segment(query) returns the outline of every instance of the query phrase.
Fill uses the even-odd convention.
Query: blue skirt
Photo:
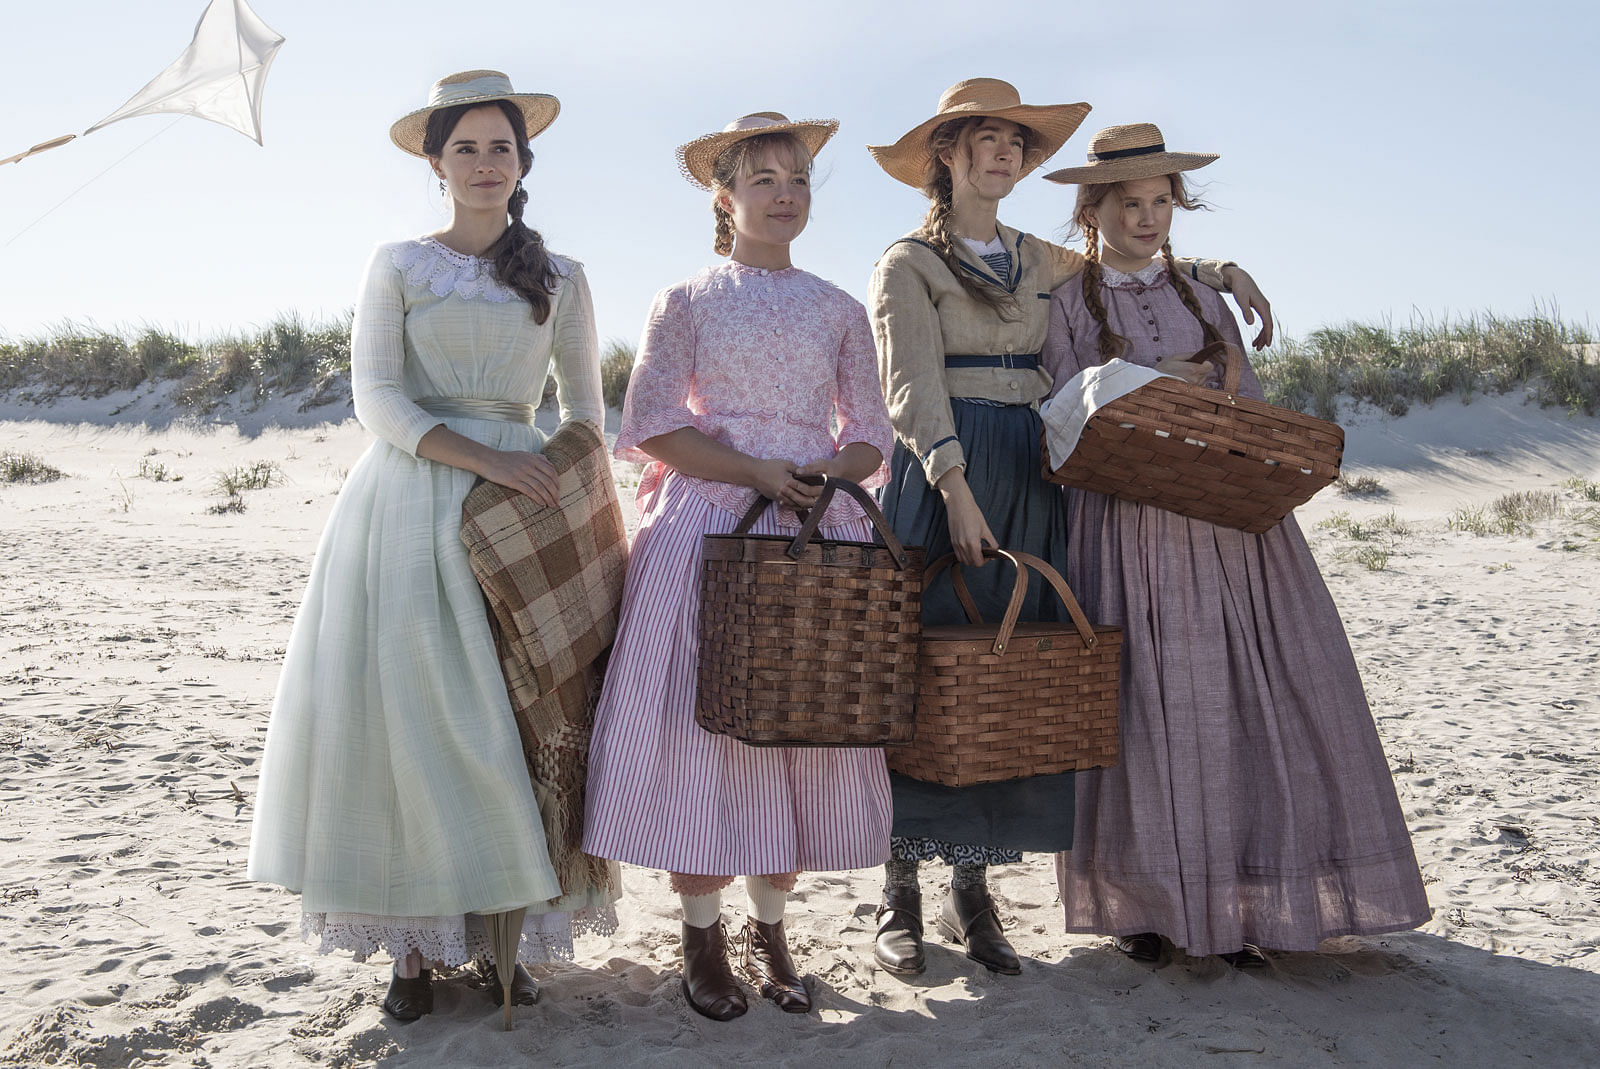
[[[1066,518],[1060,489],[1041,478],[1041,421],[1031,406],[998,406],[952,397],[955,431],[965,454],[967,483],[1000,547],[1032,553],[1066,573]],[[1072,772],[956,788],[946,787],[891,773],[895,836],[1010,850],[1049,852],[1068,850],[1072,844],[1075,790]],[[927,483],[919,459],[898,442],[892,456],[890,481],[881,493],[881,506],[896,535],[905,543],[925,546],[928,563],[951,551],[948,522],[941,495]],[[964,579],[985,621],[996,623],[1003,617],[1016,577],[1005,561],[991,561],[981,570],[964,569]],[[922,620],[926,627],[967,621],[947,574],[924,592]],[[1050,586],[1034,576],[1020,618],[1025,621],[1066,619],[1066,611]]]

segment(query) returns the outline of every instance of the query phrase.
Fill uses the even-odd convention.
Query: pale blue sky
[[[1030,104],[1088,100],[1095,108],[1052,165],[1081,164],[1091,131],[1116,122],[1156,121],[1173,148],[1222,154],[1202,175],[1217,211],[1178,219],[1173,242],[1180,252],[1235,258],[1254,273],[1287,330],[1300,335],[1328,321],[1487,311],[1517,315],[1551,301],[1571,320],[1600,320],[1592,194],[1600,164],[1592,65],[1600,35],[1592,4],[1451,2],[1046,4],[1037,2],[585,3],[256,0],[255,11],[286,38],[265,89],[264,148],[218,125],[185,118],[120,163],[114,162],[172,122],[168,117],[135,118],[0,171],[0,335],[29,336],[65,319],[111,327],[154,325],[195,336],[263,324],[283,311],[334,315],[349,305],[373,245],[436,228],[444,219],[428,168],[391,147],[386,130],[443,73],[482,66],[506,70],[518,87],[560,96],[563,114],[536,143],[528,217],[554,248],[587,263],[602,336],[636,341],[652,293],[712,261],[709,199],[677,175],[672,148],[752,110],[841,119],[842,131],[822,153],[811,225],[794,246],[795,262],[863,297],[875,256],[920,220],[925,202],[873,165],[863,145],[888,142],[933,113],[940,91],[965,76],[1005,76]],[[205,0],[5,0],[0,19],[0,158],[57,134],[82,130],[119,106],[186,46]],[[1059,234],[1073,192],[1030,176],[1001,207],[1004,222],[1050,237]],[[112,170],[8,246],[3,243],[84,181],[109,166]]]

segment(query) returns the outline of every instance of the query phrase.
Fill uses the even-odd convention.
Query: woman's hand
[[[557,474],[552,464],[540,454],[531,452],[491,450],[477,473],[490,482],[521,492],[543,506],[556,508],[559,504],[559,487]]]
[[[938,487],[945,504],[952,547],[959,561],[966,566],[981,567],[985,560],[982,553],[983,547],[998,548],[998,544],[971,492],[961,468],[953,468],[939,480]]]
[[[1252,342],[1253,348],[1260,350],[1270,344],[1273,336],[1273,324],[1270,305],[1249,274],[1233,264],[1222,269],[1222,276],[1242,313],[1246,324],[1254,324],[1256,313],[1261,316],[1261,329]]]
[[[798,469],[798,473],[804,475],[818,475],[860,483],[872,476],[880,467],[883,459],[877,448],[865,443],[853,442],[844,446],[831,458],[812,462]]]
[[[1210,361],[1195,363],[1184,357],[1169,357],[1159,361],[1153,366],[1156,371],[1179,378],[1193,385],[1205,385],[1212,380],[1217,368],[1215,364]]]
[[[821,486],[811,486],[796,479],[797,469],[793,463],[780,459],[752,460],[750,485],[764,496],[792,509],[803,510],[814,506],[821,492]]]

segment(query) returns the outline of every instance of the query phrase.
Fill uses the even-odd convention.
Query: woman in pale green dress
[[[263,757],[248,875],[301,893],[303,935],[319,937],[321,950],[350,949],[359,961],[381,948],[396,962],[384,1009],[401,1021],[432,1011],[431,967],[459,965],[491,954],[480,915],[527,907],[518,957],[529,962],[571,957],[574,927],[615,928],[609,891],[562,888],[552,866],[483,600],[459,536],[463,500],[478,476],[554,505],[554,470],[539,454],[545,437],[532,423],[547,375],[554,373],[563,419],[604,420],[590,291],[579,263],[551,254],[520,218],[528,197],[520,184],[532,161],[527,142],[554,118],[560,106],[552,96],[515,93],[499,72],[471,71],[437,82],[426,107],[397,121],[390,135],[400,148],[427,159],[451,201],[452,222],[436,234],[379,247],[362,284],[352,335],[352,381],[357,418],[378,437],[346,479],[321,541],[286,654]],[[538,997],[533,979],[518,965],[512,999],[527,1004]]]

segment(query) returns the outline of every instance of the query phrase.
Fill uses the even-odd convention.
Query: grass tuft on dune
[[[1475,394],[1503,393],[1518,387],[1527,388],[1542,407],[1558,406],[1592,417],[1600,407],[1600,363],[1594,359],[1596,338],[1587,326],[1565,322],[1556,311],[1537,310],[1527,317],[1509,318],[1488,314],[1436,321],[1416,320],[1399,329],[1387,322],[1353,322],[1320,328],[1304,338],[1286,338],[1254,359],[1268,397],[1273,403],[1331,420],[1338,418],[1340,396],[1371,404],[1395,416],[1404,415],[1412,402],[1429,403],[1448,396],[1467,401]]]
[[[1341,398],[1369,403],[1398,417],[1413,403],[1526,388],[1539,403],[1593,416],[1600,408],[1600,347],[1588,326],[1567,322],[1555,311],[1539,310],[1518,319],[1485,314],[1455,320],[1415,321],[1399,329],[1387,322],[1350,322],[1318,329],[1303,338],[1287,338],[1253,358],[1270,401],[1333,421],[1338,418]],[[66,323],[41,336],[12,340],[0,336],[0,392],[25,389],[45,403],[63,395],[94,397],[170,380],[180,381],[174,397],[186,407],[207,412],[223,399],[241,394],[255,401],[309,391],[308,407],[348,396],[352,312],[334,321],[313,323],[289,312],[253,332],[225,335],[194,344],[154,327],[118,332]],[[612,338],[601,347],[602,390],[608,406],[622,407],[636,347]],[[546,387],[544,401],[553,397],[553,384]]]

